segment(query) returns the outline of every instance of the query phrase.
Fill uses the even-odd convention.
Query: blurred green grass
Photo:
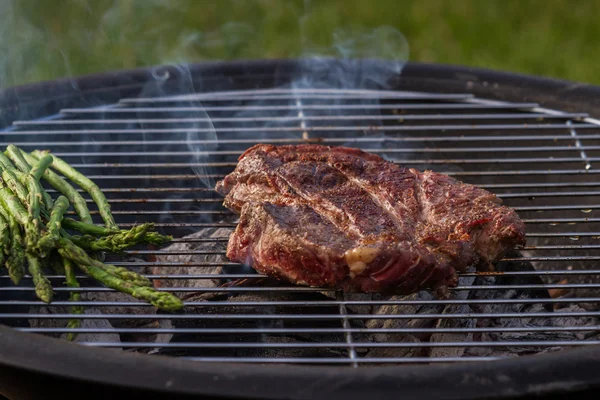
[[[90,73],[160,64],[222,59],[281,58],[302,56],[310,48],[332,46],[332,33],[339,28],[355,26],[370,28],[386,25],[394,27],[404,35],[410,46],[409,60],[475,66],[600,84],[598,47],[600,43],[600,0],[420,0],[416,1],[370,0],[116,0],[0,0],[0,87]]]

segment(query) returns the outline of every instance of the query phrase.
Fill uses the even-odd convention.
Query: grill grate
[[[26,149],[46,147],[98,182],[110,201],[117,221],[123,228],[144,221],[154,221],[161,232],[175,235],[174,245],[162,250],[133,250],[113,263],[142,270],[162,288],[184,296],[187,311],[176,315],[155,313],[152,307],[98,286],[80,275],[81,289],[61,287],[63,276],[51,275],[58,298],[50,307],[35,299],[29,278],[19,287],[11,286],[7,275],[0,275],[0,321],[19,330],[57,336],[77,330],[82,344],[211,361],[364,365],[369,364],[487,361],[577,346],[600,344],[600,270],[593,267],[600,258],[600,182],[595,179],[600,158],[600,122],[585,114],[545,109],[534,103],[515,103],[484,100],[471,95],[362,90],[273,89],[125,99],[116,104],[95,108],[70,108],[43,120],[18,121],[1,133],[2,147],[12,142]],[[310,142],[358,147],[407,166],[443,172],[492,191],[517,210],[527,224],[528,247],[500,262],[497,273],[465,273],[450,300],[439,300],[424,292],[410,296],[348,295],[330,290],[275,284],[247,268],[227,261],[223,255],[229,233],[235,226],[237,217],[221,206],[222,199],[213,191],[214,183],[234,168],[238,154],[257,142],[280,144]],[[67,295],[72,289],[84,293],[84,327],[73,330],[65,327],[69,317]],[[99,218],[93,202],[88,199],[94,218]]]

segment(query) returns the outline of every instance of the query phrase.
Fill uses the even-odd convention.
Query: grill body
[[[477,274],[465,275],[456,293],[456,311],[438,316],[441,321],[470,319],[462,306],[527,303],[544,305],[531,315],[550,319],[598,317],[593,306],[566,312],[562,305],[598,304],[599,272],[592,267],[599,258],[597,210],[599,132],[597,87],[456,67],[408,64],[400,75],[389,76],[384,84],[355,88],[288,88],[298,74],[298,62],[266,62],[222,63],[132,71],[12,89],[1,93],[2,126],[13,126],[2,133],[3,142],[30,148],[48,147],[98,182],[106,192],[121,226],[153,219],[163,231],[179,238],[198,230],[229,228],[236,226],[210,188],[225,173],[231,170],[239,153],[256,142],[291,143],[314,141],[325,144],[358,146],[407,165],[438,170],[496,192],[527,221],[530,244],[523,252],[506,258],[502,276],[489,285],[479,284]],[[340,294],[320,301],[334,308],[333,316],[311,311],[289,318],[308,321],[308,325],[282,325],[291,332],[334,333],[340,340],[327,339],[303,347],[340,347],[344,357],[227,357],[227,352],[187,354],[192,360],[125,354],[120,350],[87,348],[42,337],[38,333],[62,333],[61,328],[28,328],[27,319],[43,321],[48,317],[26,314],[26,306],[37,306],[28,287],[2,288],[2,322],[18,329],[0,328],[0,364],[5,378],[0,388],[16,398],[36,398],[39,388],[64,396],[64,384],[85,392],[95,385],[129,394],[136,391],[161,395],[274,398],[363,397],[373,393],[440,398],[468,398],[549,395],[593,389],[600,383],[595,375],[600,356],[593,334],[598,326],[570,321],[537,330],[586,333],[576,339],[524,343],[481,340],[472,347],[565,347],[556,353],[505,359],[494,356],[443,355],[411,358],[361,356],[360,348],[377,347],[360,339],[361,330],[352,325],[353,320],[370,319],[349,308],[374,304],[369,300],[350,301]],[[293,287],[179,287],[173,289],[192,294],[214,293],[230,296],[241,292],[315,294],[317,289]],[[194,348],[193,336],[174,344],[88,342],[95,347],[152,348]],[[222,261],[221,279],[258,279],[257,275]],[[158,280],[178,282],[187,279],[166,268],[178,265],[145,260],[163,269]],[[489,327],[446,325],[447,334],[490,333]],[[479,309],[478,318],[520,319],[519,309],[500,316],[493,310]],[[241,361],[328,364],[321,367],[249,365]],[[228,337],[205,348],[253,347]],[[258,321],[281,318],[247,311],[235,318]],[[503,292],[518,291],[516,298],[477,297],[479,292]],[[387,310],[381,318],[420,319],[418,312],[393,315]],[[423,348],[458,348],[450,337]],[[512,325],[495,329],[502,333],[536,330]],[[130,253],[137,257],[169,256],[158,251]],[[98,307],[128,306],[121,303],[95,301]],[[104,288],[84,285],[83,292],[102,293]],[[222,250],[202,250],[195,255],[222,255]],[[224,244],[226,237],[217,235],[204,241]],[[432,334],[432,328],[422,327],[407,331]],[[379,364],[445,364],[381,367]],[[333,325],[317,325],[320,318],[334,320]],[[213,319],[230,318],[218,308]],[[217,335],[229,334],[232,328],[215,329]],[[396,348],[418,347],[412,343],[395,344]],[[433,304],[435,300],[416,299],[417,304]],[[447,365],[452,361],[485,361]],[[123,265],[137,266],[141,264],[120,260]],[[573,292],[567,298],[555,291]],[[407,300],[393,300],[392,304],[406,304]],[[197,266],[211,268],[210,260]],[[254,340],[252,346],[269,347]],[[205,273],[194,278],[209,280]],[[262,324],[250,328],[266,330]]]

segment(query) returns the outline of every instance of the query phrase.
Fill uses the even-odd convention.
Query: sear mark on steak
[[[382,292],[409,294],[424,289],[443,289],[457,284],[457,272],[463,272],[470,266],[488,270],[506,251],[525,244],[525,227],[515,211],[501,204],[501,200],[490,192],[439,173],[404,168],[375,155],[351,148],[314,145],[280,146],[256,145],[242,154],[235,170],[216,185],[216,190],[225,197],[224,205],[240,215],[239,224],[228,242],[227,258],[250,266],[259,272],[293,283],[316,287],[338,288],[348,292]]]

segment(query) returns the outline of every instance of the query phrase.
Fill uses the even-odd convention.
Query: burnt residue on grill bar
[[[494,102],[467,95],[311,87],[311,80],[267,90],[243,90],[236,93],[197,93],[182,71],[178,97],[157,89],[106,107],[68,109],[52,120],[21,121],[2,137],[27,149],[47,147],[96,180],[108,197],[118,222],[124,226],[152,220],[162,232],[175,235],[175,242],[168,248],[135,250],[113,262],[146,272],[163,290],[172,290],[187,301],[182,314],[164,314],[128,297],[93,285],[91,280],[81,279],[86,313],[78,341],[83,344],[212,361],[287,362],[358,365],[379,363],[446,362],[521,356],[596,343],[599,339],[600,274],[593,267],[600,258],[597,181],[600,139],[598,123],[578,113],[561,113],[524,103]],[[465,273],[449,300],[436,299],[429,291],[406,296],[346,294],[315,288],[296,287],[263,278],[250,268],[229,262],[224,255],[228,237],[238,219],[224,208],[212,185],[235,167],[238,155],[256,142],[297,143],[315,140],[323,144],[359,147],[411,167],[441,171],[499,194],[527,222],[528,246],[497,265],[496,274]],[[46,307],[35,300],[28,280],[15,289],[3,274],[0,281],[0,321],[22,330],[65,338],[69,295],[56,276],[57,303]]]

